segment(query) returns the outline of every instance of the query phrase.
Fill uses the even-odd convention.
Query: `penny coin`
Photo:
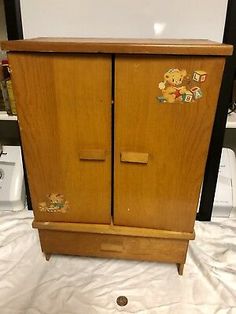
[[[119,306],[126,306],[128,304],[128,300],[127,297],[123,296],[119,296],[116,301]]]

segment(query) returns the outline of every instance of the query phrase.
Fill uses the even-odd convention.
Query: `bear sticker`
[[[162,91],[162,95],[157,96],[157,100],[161,103],[175,103],[179,102],[188,103],[194,102],[203,96],[203,93],[200,87],[195,85],[197,81],[200,83],[205,82],[207,75],[206,71],[200,70],[196,70],[192,75],[188,75],[187,71],[184,69],[170,68],[164,75],[164,80],[158,84],[158,88]],[[190,77],[192,78],[192,85]]]
[[[69,208],[69,204],[68,201],[64,200],[64,196],[62,194],[56,193],[50,193],[52,194],[48,194],[47,197],[46,201],[39,203],[39,211],[43,212],[54,213],[65,213],[67,212]]]

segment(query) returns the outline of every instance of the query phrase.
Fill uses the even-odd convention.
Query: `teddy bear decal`
[[[157,100],[161,103],[165,103],[186,102],[188,103],[193,102],[203,97],[203,93],[200,87],[195,84],[198,83],[202,83],[206,81],[207,75],[206,71],[198,70],[194,71],[192,78],[188,75],[185,69],[180,70],[176,68],[170,69],[164,74],[164,80],[158,84],[159,89],[163,92],[161,96],[157,96]],[[185,82],[185,85],[182,83]]]
[[[64,200],[64,196],[61,194],[56,193],[52,193],[47,195],[47,200],[44,202],[39,203],[39,211],[43,212],[56,213],[60,212],[61,213],[66,213],[69,208],[69,202]]]

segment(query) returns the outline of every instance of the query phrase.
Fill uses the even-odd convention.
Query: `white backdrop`
[[[222,41],[228,0],[130,0],[27,0],[21,0],[22,17],[24,37],[29,38],[41,36],[87,37],[111,37],[142,38],[204,38],[218,41]]]

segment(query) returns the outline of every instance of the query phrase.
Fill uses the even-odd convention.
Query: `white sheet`
[[[48,263],[41,252],[37,231],[31,228],[32,213],[28,211],[16,212],[0,212],[0,314],[34,314],[38,313],[57,314],[131,313],[154,314],[165,313],[184,314],[207,313],[231,314],[236,313],[236,219],[219,219],[212,223],[195,222],[196,240],[191,241],[183,277],[177,275],[176,265],[156,263],[66,256],[52,256]],[[116,303],[116,298],[121,295],[128,297],[128,304],[124,307],[119,307]]]

